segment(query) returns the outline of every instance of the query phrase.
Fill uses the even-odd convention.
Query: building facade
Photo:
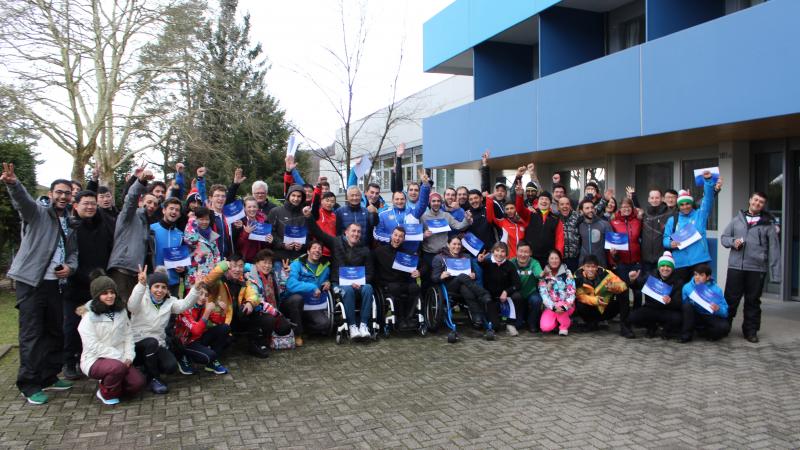
[[[644,194],[651,188],[693,188],[693,169],[718,166],[726,184],[719,196],[709,224],[709,243],[719,281],[724,284],[728,252],[718,243],[718,236],[738,209],[746,208],[750,191],[765,191],[769,198],[768,209],[781,220],[784,267],[783,283],[767,283],[766,292],[787,300],[800,299],[800,112],[800,54],[795,31],[800,12],[800,2],[791,0],[519,0],[496,2],[485,0],[457,0],[424,24],[424,69],[429,72],[472,75],[475,101],[423,120],[423,140],[427,153],[425,165],[436,168],[478,168],[481,152],[490,149],[492,170],[510,169],[535,160],[540,177],[547,180],[554,171],[569,182],[570,196],[580,198],[585,182],[592,178],[622,194],[627,185]]]
[[[381,138],[386,128],[386,119],[388,108],[381,109],[351,124],[351,130],[358,130],[353,143],[353,158],[369,153],[374,154],[377,147],[382,146],[374,162],[372,175],[369,181],[381,185],[382,192],[390,191],[390,173],[395,163],[395,149],[401,143],[406,143],[406,151],[402,160],[403,175],[406,182],[418,179],[418,170],[431,165],[423,162],[423,157],[430,157],[423,151],[422,136],[422,119],[468,103],[473,100],[473,87],[471,78],[462,76],[453,76],[399,101],[394,106],[393,117],[400,118],[390,129],[381,146]],[[431,174],[436,191],[443,192],[446,187],[471,186],[479,184],[479,176],[476,171],[450,168],[432,169]],[[346,188],[336,172],[344,174],[344,167],[334,167],[329,160],[321,159],[319,173],[328,177],[339,197],[343,199]],[[328,148],[332,151],[336,146],[332,145]],[[341,135],[343,131],[339,130],[337,135]]]

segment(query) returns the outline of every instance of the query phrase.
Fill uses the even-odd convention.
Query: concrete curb
[[[4,345],[0,345],[0,359],[2,359],[12,348],[16,346],[17,345],[9,344],[2,344]]]

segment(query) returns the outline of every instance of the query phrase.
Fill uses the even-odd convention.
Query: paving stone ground
[[[267,360],[256,360],[236,351],[225,361],[232,373],[223,377],[205,374],[169,377],[170,394],[158,397],[146,391],[141,398],[112,407],[101,405],[94,396],[96,383],[83,379],[71,391],[53,394],[47,406],[28,406],[13,385],[19,358],[15,348],[0,360],[0,447],[5,448],[418,448],[608,448],[631,447],[687,448],[797,448],[800,444],[800,334],[795,338],[797,322],[784,322],[782,331],[762,332],[761,344],[745,343],[738,331],[720,343],[697,341],[687,345],[655,339],[624,340],[611,329],[592,334],[504,337],[489,343],[468,335],[460,344],[447,345],[444,335],[395,337],[368,345],[335,345],[331,339],[311,339],[302,350],[274,354]]]

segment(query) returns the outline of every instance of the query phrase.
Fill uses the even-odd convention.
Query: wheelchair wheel
[[[327,307],[327,312],[329,319],[329,323],[327,333],[326,335],[329,336],[334,333],[337,327],[336,320],[336,302],[333,294],[330,290],[326,292],[328,298]]]
[[[444,298],[440,286],[434,286],[427,291],[423,299],[422,311],[424,319],[424,323],[428,331],[436,333],[443,323],[445,314],[446,314]]]

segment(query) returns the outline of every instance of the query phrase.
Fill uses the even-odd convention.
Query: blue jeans
[[[348,325],[356,325],[355,314],[355,303],[356,291],[353,287],[349,286],[340,286],[342,294],[342,302],[345,310],[346,318]],[[370,284],[361,285],[360,292],[361,299],[360,324],[369,324],[372,313],[372,301],[373,289]]]
[[[542,309],[543,300],[538,292],[534,292],[527,298],[528,308],[528,315],[527,320],[529,329],[534,330],[539,330],[540,326],[540,320]],[[519,316],[518,319],[519,322]]]

